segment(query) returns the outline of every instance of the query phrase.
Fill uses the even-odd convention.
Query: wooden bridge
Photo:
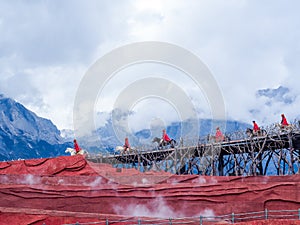
[[[269,130],[265,136],[254,136],[230,141],[207,143],[199,141],[193,145],[186,144],[186,146],[182,145],[175,148],[143,150],[142,148],[122,155],[121,154],[94,156],[89,156],[88,160],[99,163],[108,163],[112,164],[116,167],[131,168],[135,168],[141,171],[158,170],[167,171],[176,174],[195,174],[218,175],[222,176],[231,175],[279,175],[300,173],[299,167],[300,161],[300,130],[295,127],[293,129],[285,130]]]

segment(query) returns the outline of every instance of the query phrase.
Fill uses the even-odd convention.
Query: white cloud
[[[228,117],[248,122],[254,119],[262,123],[272,123],[283,111],[290,119],[300,116],[296,109],[299,102],[299,59],[300,55],[299,30],[300,20],[298,10],[300,2],[291,0],[288,5],[282,1],[259,1],[241,0],[217,1],[150,1],[120,1],[116,2],[106,1],[84,1],[44,2],[0,2],[0,92],[16,99],[34,111],[39,115],[50,119],[60,128],[72,128],[72,117],[74,100],[78,84],[89,66],[100,57],[117,47],[136,41],[147,41],[152,40],[169,42],[183,47],[193,52],[209,67],[222,91],[226,107]],[[256,93],[258,89],[276,88],[281,85],[287,87],[295,100],[292,104],[275,103],[268,106],[265,98],[257,98]],[[108,92],[103,97],[104,108],[108,108],[118,93],[118,89],[113,89],[111,97]],[[203,100],[194,97],[200,92],[192,86],[189,93],[195,102],[202,106]],[[200,106],[201,116],[207,117],[210,113]],[[128,80],[127,85],[134,80]],[[148,110],[146,115],[152,113]],[[135,79],[139,79],[138,74]]]
[[[81,66],[73,67],[37,67],[30,69],[25,69],[21,72],[1,80],[0,89],[4,91],[6,94],[15,98],[29,109],[36,113],[40,116],[51,119],[58,128],[72,127],[73,117],[72,117],[75,94],[81,77],[85,70],[85,68]]]

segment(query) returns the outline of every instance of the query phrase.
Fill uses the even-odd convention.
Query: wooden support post
[[[214,151],[214,147],[212,143],[211,145],[211,154],[212,152],[211,157],[211,170],[212,168],[211,172],[211,176],[214,176],[215,174],[215,168],[214,157],[215,159]]]
[[[174,155],[175,153],[174,157],[174,161],[175,161],[173,165],[174,165],[175,169],[174,167],[175,171],[175,173],[176,175],[178,170],[177,169],[177,149],[175,149],[175,151]]]
[[[290,131],[288,134],[289,143],[290,157],[290,164],[289,166],[292,173],[293,174],[295,174],[294,168],[293,164],[294,166],[293,153],[293,149],[294,151],[293,145],[292,136]]]
[[[138,171],[140,171],[140,167],[141,161],[140,156],[141,155],[137,154],[138,160]]]
[[[263,169],[262,156],[260,152],[256,154],[258,154],[257,157],[258,162],[259,160],[257,167],[259,171],[259,175],[263,175]]]
[[[223,176],[225,174],[223,173],[224,167],[224,156],[222,152],[221,152],[219,156],[218,170],[219,176]]]

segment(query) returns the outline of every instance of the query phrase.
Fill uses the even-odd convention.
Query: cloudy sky
[[[300,2],[296,0],[284,1],[239,0],[181,1],[177,0],[163,1],[132,0],[118,1],[103,0],[97,1],[7,1],[0,1],[0,93],[15,99],[40,116],[51,119],[59,129],[73,128],[73,112],[75,97],[81,82],[90,67],[99,59],[115,49],[135,42],[156,41],[170,43],[192,52],[209,68],[222,94],[227,118],[250,123],[254,118],[261,126],[279,121],[281,113],[285,113],[289,121],[299,117],[300,94],[300,29]],[[164,65],[134,65],[119,72],[106,83],[95,105],[95,111],[105,112],[112,109],[120,93],[137,80],[149,77],[160,77],[174,83],[189,96],[200,118],[211,118],[210,104],[202,90],[186,78],[184,74]],[[130,118],[131,123],[136,124],[160,117],[167,122],[167,118],[174,121],[178,116],[172,105],[168,103],[168,99],[147,98],[135,102],[131,109],[136,110],[136,118]]]

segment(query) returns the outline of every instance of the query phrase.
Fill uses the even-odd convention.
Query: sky
[[[280,121],[280,114],[285,113],[289,121],[299,118],[300,68],[300,16],[299,12],[300,2],[296,0],[285,1],[281,0],[231,0],[189,1],[173,0],[167,1],[127,0],[73,1],[69,0],[59,1],[5,1],[0,1],[0,93],[17,101],[40,116],[50,119],[59,129],[74,129],[73,116],[76,97],[81,83],[90,68],[100,59],[116,49],[133,43],[154,41],[168,43],[178,46],[196,55],[209,70],[213,77],[222,96],[225,108],[226,119],[250,123],[255,119],[260,126]],[[135,64],[121,69],[106,80],[98,94],[97,100],[94,104],[94,113],[101,116],[95,119],[95,124],[102,125],[105,121],[105,113],[113,109],[121,93],[139,81],[150,77],[159,82],[164,79],[173,84],[173,90],[183,91],[190,99],[198,118],[212,118],[211,100],[205,90],[195,84],[191,78],[175,67],[153,63],[143,64]],[[176,101],[154,95],[141,97],[130,104],[130,110],[136,111],[129,119],[131,129],[138,130],[160,119],[166,124],[181,118],[181,109],[176,109]]]

